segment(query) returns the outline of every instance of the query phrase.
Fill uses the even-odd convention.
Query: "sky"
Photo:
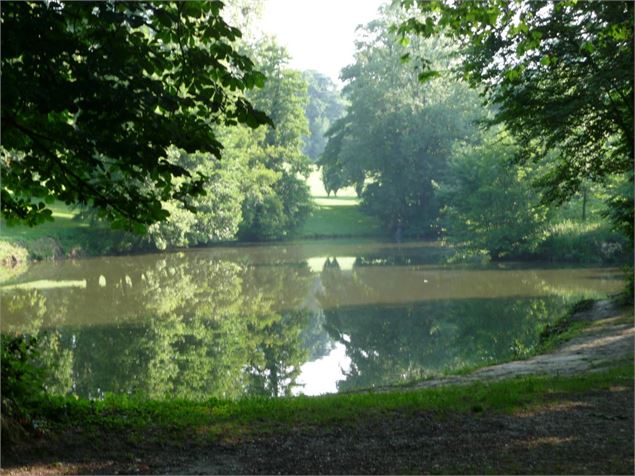
[[[377,9],[386,0],[265,0],[261,27],[264,32],[275,35],[281,45],[286,46],[292,57],[290,67],[301,70],[314,69],[330,77],[338,84],[342,84],[338,80],[340,70],[353,62],[355,30],[358,25],[364,24],[377,17]]]

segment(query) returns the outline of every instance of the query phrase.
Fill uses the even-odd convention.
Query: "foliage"
[[[450,241],[473,250],[485,250],[493,258],[518,257],[534,251],[543,238],[545,225],[548,217],[548,208],[539,204],[539,198],[531,186],[532,170],[528,167],[514,166],[511,162],[518,148],[505,136],[495,137],[489,136],[482,144],[458,146],[453,154],[446,180],[440,186],[439,196],[444,205],[443,211],[445,228]]]
[[[2,416],[21,416],[28,415],[34,404],[40,400],[43,394],[44,370],[35,365],[35,361],[37,354],[37,339],[27,335],[11,336],[3,334],[0,337],[0,350],[2,393]]]
[[[204,187],[206,196],[192,198],[188,207],[176,200],[162,201],[162,207],[170,212],[170,217],[149,227],[146,242],[159,249],[205,245],[215,242],[233,240],[238,237],[244,240],[257,240],[276,239],[287,236],[302,224],[310,209],[310,198],[308,189],[301,178],[307,171],[307,158],[301,153],[303,135],[306,131],[306,120],[303,109],[306,101],[306,86],[298,73],[286,68],[287,53],[273,41],[265,39],[255,45],[242,44],[241,52],[255,58],[260,68],[267,72],[271,79],[264,88],[250,98],[253,103],[267,112],[275,123],[275,127],[216,127],[216,135],[224,148],[223,161],[207,153],[190,153],[171,147],[167,153],[168,159],[192,175],[205,177]],[[178,187],[183,179],[175,178],[172,183]]]
[[[346,116],[335,122],[328,133],[328,142],[320,162],[327,190],[335,190],[343,185],[354,185],[362,195],[363,205],[368,212],[380,219],[387,231],[405,230],[413,235],[433,235],[437,232],[436,221],[439,209],[434,184],[444,176],[454,140],[468,140],[477,133],[472,122],[482,114],[475,95],[461,82],[433,80],[422,89],[418,80],[419,70],[410,63],[403,63],[402,58],[405,54],[426,51],[436,56],[439,67],[446,67],[444,56],[452,50],[446,42],[435,40],[416,41],[406,46],[397,44],[396,37],[387,30],[392,19],[386,17],[368,24],[363,31],[362,41],[358,42],[355,63],[342,70],[342,79],[347,82],[342,92],[349,102]]]
[[[289,236],[306,218],[311,208],[309,190],[304,179],[309,175],[309,161],[302,151],[304,139],[308,132],[308,125],[304,110],[307,103],[307,86],[300,73],[287,67],[288,53],[271,39],[265,38],[252,47],[252,54],[257,65],[269,79],[264,88],[253,92],[249,97],[255,106],[267,113],[276,127],[268,127],[234,140],[237,145],[232,148],[232,153],[245,163],[247,169],[266,173],[259,173],[255,186],[250,188],[243,203],[243,219],[238,234],[239,238],[249,240],[275,239]],[[242,149],[246,143],[249,151],[247,156]]]
[[[206,177],[205,185],[206,195],[192,199],[193,210],[186,209],[179,201],[171,201],[164,204],[164,208],[170,211],[170,215],[166,220],[150,226],[148,230],[148,238],[158,250],[170,247],[189,247],[209,244],[213,242],[234,239],[242,218],[241,206],[244,199],[241,193],[244,171],[242,164],[227,160],[220,161],[209,154],[187,154],[173,148],[168,151],[168,156],[193,175],[199,173]]]
[[[281,173],[281,178],[276,181],[269,193],[256,200],[246,200],[243,207],[244,220],[239,229],[239,238],[246,240],[269,240],[287,237],[294,233],[309,215],[311,208],[311,198],[308,187],[300,178]]]
[[[572,220],[552,221],[546,226],[544,239],[540,242],[535,251],[535,256],[553,261],[591,263],[608,263],[617,264],[632,261],[632,246],[630,249],[628,241],[623,235],[611,228],[610,224],[602,221],[596,221],[583,223]]]
[[[46,204],[56,199],[72,204],[91,205],[116,226],[139,228],[166,218],[169,213],[160,203],[175,199],[184,209],[194,210],[191,198],[204,195],[205,177],[197,172],[193,174],[166,155],[166,149],[172,144],[189,152],[203,151],[219,159],[222,147],[213,128],[214,124],[257,126],[272,122],[240,93],[244,90],[264,84],[264,76],[255,70],[251,60],[235,50],[232,44],[240,35],[240,31],[226,24],[221,15],[222,2],[51,2],[9,2],[2,7],[2,126],[3,130],[2,171],[2,214],[10,222],[23,221],[32,225],[51,218],[51,211]]]
[[[314,70],[303,71],[302,76],[308,86],[308,101],[306,106],[305,113],[308,122],[310,133],[305,139],[305,144],[303,152],[309,157],[312,162],[316,162],[322,153],[326,144],[326,139],[325,134],[331,125],[344,114],[344,105],[339,93],[334,83],[326,76]]]
[[[545,158],[547,154],[557,152],[549,161],[550,165],[536,182],[541,185],[545,201],[561,203],[574,195],[588,181],[601,182],[613,174],[629,174],[632,191],[633,151],[633,3],[625,1],[613,2],[564,2],[483,0],[467,2],[401,0],[404,7],[418,6],[419,15],[403,22],[399,29],[402,34],[412,33],[425,37],[446,34],[461,44],[461,60],[455,67],[472,85],[483,88],[486,99],[496,105],[494,122],[505,124],[522,147],[521,160]],[[617,226],[624,225],[628,236],[633,237],[633,200],[626,195],[618,200]]]

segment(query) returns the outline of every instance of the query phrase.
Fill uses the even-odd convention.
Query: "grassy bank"
[[[8,227],[4,223],[0,223],[0,265],[11,266],[26,260],[39,260],[56,259],[66,257],[102,255],[123,253],[131,249],[133,239],[121,231],[113,230],[105,223],[92,224],[87,221],[76,218],[76,213],[63,204],[58,203],[51,205],[54,220],[32,227],[21,225]]]
[[[633,363],[625,363],[604,372],[572,377],[546,377],[542,376],[522,377],[504,381],[417,390],[375,393],[339,394],[314,397],[264,398],[247,398],[235,401],[212,400],[203,402],[184,400],[155,401],[121,396],[111,396],[99,401],[69,398],[53,398],[42,405],[42,416],[51,418],[51,422],[79,422],[90,427],[95,425],[113,428],[130,428],[143,429],[148,427],[190,431],[203,428],[206,436],[229,438],[252,433],[263,433],[289,427],[344,424],[357,418],[394,411],[424,411],[469,413],[487,411],[510,412],[542,403],[548,395],[556,393],[569,394],[609,388],[615,385],[633,385]]]
[[[296,474],[300,473],[459,474],[557,474],[632,474],[632,406],[633,364],[629,363],[600,373],[565,378],[545,377],[525,377],[499,382],[385,393],[229,401],[156,401],[112,396],[100,401],[65,398],[50,399],[41,405],[35,427],[9,449],[3,437],[3,467],[8,474],[53,473],[117,473],[226,474],[235,473]],[[593,435],[580,438],[580,432],[593,427]]]
[[[268,473],[338,473],[541,474],[631,474],[633,466],[633,361],[629,358],[585,374],[570,376],[528,376],[430,388],[394,388],[379,392],[373,391],[312,397],[266,398],[245,398],[237,400],[148,400],[141,396],[107,395],[102,401],[71,397],[32,396],[17,413],[8,412],[3,399],[3,468],[11,474],[51,473]],[[602,324],[603,320],[577,321],[580,312],[590,312],[592,302],[583,302],[545,332],[539,350],[545,352],[581,334],[588,327]],[[632,324],[632,308],[607,311],[612,323]],[[593,435],[579,437],[587,428]],[[21,364],[15,368],[21,372],[26,368]]]

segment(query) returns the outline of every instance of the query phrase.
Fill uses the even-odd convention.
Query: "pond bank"
[[[459,375],[427,380],[414,384],[412,388],[428,388],[454,384],[493,381],[529,375],[541,375],[564,376],[603,370],[618,361],[633,360],[635,329],[633,325],[633,310],[631,306],[624,306],[614,301],[605,300],[593,302],[590,308],[580,310],[572,314],[561,334],[568,334],[556,348],[549,352],[529,358],[485,367],[474,371],[467,375]],[[569,332],[572,327],[578,331]]]
[[[633,333],[632,308],[602,305],[574,315],[573,320],[586,319],[592,324],[548,354],[523,361],[494,366],[460,377],[465,385],[446,385],[433,388],[394,388],[387,392],[278,399],[249,399],[235,402],[137,401],[115,398],[102,402],[56,399],[45,410],[30,438],[11,449],[2,447],[3,474],[65,474],[74,473],[265,474],[280,473],[455,474],[633,474]],[[550,377],[528,375],[527,365],[536,373],[550,373]],[[565,376],[568,364],[581,373]]]

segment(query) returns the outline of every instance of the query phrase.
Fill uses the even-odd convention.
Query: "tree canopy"
[[[341,77],[346,82],[342,93],[349,102],[344,117],[336,121],[327,133],[328,141],[319,163],[323,168],[323,178],[326,189],[334,191],[343,186],[354,185],[362,197],[365,209],[382,220],[386,230],[395,231],[402,229],[413,235],[435,235],[439,207],[435,188],[446,172],[453,143],[457,140],[474,140],[479,134],[473,123],[486,112],[480,106],[477,95],[465,84],[459,81],[435,79],[422,87],[418,80],[421,70],[412,64],[402,61],[402,55],[428,53],[434,56],[434,64],[446,69],[450,45],[442,39],[415,40],[408,45],[400,45],[396,36],[388,30],[394,20],[388,11],[385,17],[370,23],[360,30],[364,34],[358,44],[354,63],[343,70]]]
[[[8,222],[22,221],[34,225],[52,216],[46,204],[55,200],[92,206],[115,226],[139,228],[163,219],[170,213],[160,204],[171,199],[181,202],[186,208],[193,208],[192,199],[205,193],[203,174],[193,174],[166,153],[171,144],[188,152],[201,151],[220,158],[222,146],[216,137],[214,126],[244,124],[253,128],[272,122],[243,96],[243,90],[264,85],[265,76],[256,70],[251,59],[235,50],[233,43],[242,33],[226,23],[220,14],[223,2],[50,2],[8,2],[2,5],[2,161],[2,214]]]
[[[633,2],[529,1],[525,0],[432,1],[401,0],[401,4],[408,8],[418,6],[418,12],[399,27],[405,39],[409,33],[425,37],[446,34],[461,44],[461,59],[456,70],[473,85],[483,88],[484,97],[495,106],[494,122],[504,123],[521,145],[519,158],[541,160],[550,152],[558,151],[536,182],[542,186],[545,201],[560,203],[568,199],[580,189],[585,180],[600,182],[613,174],[625,174],[632,179],[633,167]],[[627,208],[632,236],[633,199],[620,202]]]
[[[326,76],[314,70],[308,70],[303,72],[303,79],[307,82],[308,88],[308,101],[305,112],[309,125],[310,134],[305,139],[304,153],[309,157],[312,162],[317,162],[325,147],[327,141],[326,137],[326,133],[331,125],[344,114],[345,106],[335,84]]]

